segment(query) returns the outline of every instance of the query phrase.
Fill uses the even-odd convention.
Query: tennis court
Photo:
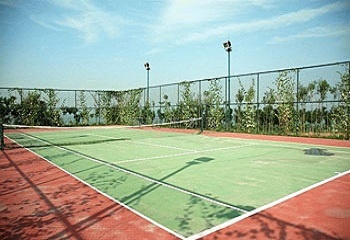
[[[202,233],[234,219],[240,219],[313,185],[350,170],[350,148],[321,145],[233,138],[223,138],[208,136],[194,131],[190,134],[157,127],[143,128],[100,127],[81,127],[77,128],[15,128],[5,131],[6,136],[23,147],[25,147],[109,197],[121,203],[179,238],[194,238]]]

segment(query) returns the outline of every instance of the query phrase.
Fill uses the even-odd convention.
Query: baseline
[[[286,201],[296,197],[302,194],[312,190],[325,184],[335,180],[344,176],[348,174],[350,174],[350,170],[343,172],[333,176],[329,178],[319,182],[311,185],[294,193],[288,195],[270,203],[263,206],[257,208],[247,213],[232,219],[226,222],[216,226],[212,228],[186,238],[186,240],[195,240],[206,236],[220,230],[230,226],[236,223],[252,216],[260,213]]]

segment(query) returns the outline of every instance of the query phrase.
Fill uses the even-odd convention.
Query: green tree
[[[84,125],[88,125],[89,123],[89,118],[90,116],[86,98],[84,90],[79,92],[78,102],[80,111],[79,114],[80,119],[75,119],[77,120],[77,124],[79,124],[80,121],[78,120],[81,120],[81,124]]]
[[[205,118],[207,122],[207,127],[211,129],[219,129],[222,125],[224,118],[224,111],[222,107],[221,108],[222,98],[222,88],[217,79],[210,81],[209,89],[206,91],[204,91],[204,100],[205,110],[204,108],[205,114]]]
[[[117,121],[118,124],[129,125],[134,125],[138,123],[139,116],[140,112],[140,102],[142,89],[134,89],[132,90],[116,92],[114,96],[116,99],[116,104],[113,108],[116,115]]]
[[[137,124],[140,117],[140,110],[141,112],[140,103],[142,89],[134,89],[133,90],[121,91],[108,91],[101,93],[101,113],[107,124],[114,124],[133,125]]]
[[[18,107],[18,109],[20,117],[21,118],[17,119],[17,124],[32,125],[47,125],[47,114],[46,116],[47,109],[47,105],[41,98],[41,92],[37,90],[33,91],[31,91],[25,96],[23,96],[22,101]]]
[[[192,83],[187,82],[183,82],[179,85],[182,87],[181,94],[181,99],[179,103],[179,107],[178,112],[180,114],[179,119],[181,120],[185,120],[193,118],[199,117],[200,105],[198,99],[195,98],[193,93],[191,91],[191,87]],[[190,126],[191,123],[185,123],[185,127],[187,128],[192,127],[197,127],[195,126]]]
[[[16,109],[16,97],[12,96],[8,97],[0,97],[0,124],[3,123],[10,124],[13,120],[14,112]]]
[[[264,131],[271,133],[273,129],[274,124],[275,114],[274,106],[276,102],[274,89],[269,88],[264,94],[262,101],[264,104],[264,108],[263,108],[265,116],[265,120],[266,130]]]
[[[170,122],[172,119],[171,102],[170,103],[168,95],[164,94],[163,97],[164,102],[163,100],[164,108],[163,106],[164,112],[164,116],[165,122]]]
[[[72,113],[74,120],[75,118],[75,123],[70,122],[72,121],[70,121],[69,125],[73,125],[76,124],[75,125],[80,121],[80,117],[78,109],[75,107],[70,107],[62,105],[61,108],[62,114],[64,115],[68,114],[71,115]]]
[[[237,109],[235,109],[236,113],[235,115],[236,115],[235,121],[236,123],[236,127],[238,131],[241,131],[242,123],[242,118],[243,120],[242,113],[242,107],[244,99],[244,95],[245,90],[239,78],[239,83],[240,87],[236,95],[236,100],[235,100],[237,105]]]
[[[322,126],[326,123],[327,123],[327,119],[324,118],[325,112],[324,101],[326,100],[328,92],[330,91],[330,86],[328,82],[324,79],[320,79],[317,83],[317,90],[319,97],[319,110],[320,114],[319,119],[318,121],[322,129],[321,130],[325,127]]]
[[[298,94],[298,99],[301,104],[301,131],[304,132],[306,131],[306,103],[308,100],[308,88],[302,85],[299,85]]]
[[[256,108],[253,102],[254,102],[255,94],[255,84],[253,79],[252,83],[248,89],[249,90],[245,90],[243,86],[240,87],[244,89],[244,95],[245,107],[243,115],[242,123],[244,130],[245,131],[249,133],[253,132],[256,128]]]
[[[59,126],[62,124],[61,119],[61,113],[57,105],[59,101],[59,99],[56,91],[52,89],[45,89],[44,92],[46,95],[46,99],[45,99],[47,106],[47,124],[51,126]]]
[[[101,109],[100,111],[103,118],[106,122],[108,124],[118,124],[118,113],[117,98],[118,92],[116,91],[107,91],[101,93],[101,106],[100,104]]]
[[[94,113],[89,117],[95,117],[95,123],[101,124],[101,118],[100,120],[101,114],[101,92],[99,91],[89,91],[90,94],[93,99],[94,103]]]
[[[155,115],[154,111],[151,110],[151,107],[148,101],[147,101],[145,105],[141,110],[141,124],[152,124],[154,119]]]
[[[315,81],[313,81],[309,83],[307,88],[308,90],[308,100],[311,104],[311,109],[308,115],[307,120],[309,122],[310,126],[310,131],[314,132],[314,128],[316,120],[315,114],[313,106],[313,102],[315,102],[315,93],[317,82]]]
[[[283,134],[289,134],[293,128],[294,123],[293,119],[294,115],[294,109],[293,105],[294,99],[294,82],[291,76],[289,76],[287,71],[285,71],[280,73],[275,82],[277,88],[276,93],[276,102],[278,103],[277,112],[279,122],[279,126],[280,130]]]
[[[350,135],[350,76],[349,72],[350,72],[349,66],[344,73],[339,73],[340,75],[340,82],[336,84],[337,91],[339,95],[339,99],[340,101],[338,105],[332,109],[332,115],[334,123],[335,131],[338,133],[343,133],[345,138],[345,139],[349,139]]]

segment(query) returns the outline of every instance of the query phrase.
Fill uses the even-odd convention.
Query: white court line
[[[134,143],[150,146],[163,148],[170,149],[185,151],[194,151],[196,150],[182,148],[169,146],[156,144],[147,143],[138,141],[132,141],[132,143]],[[90,134],[90,136],[104,137],[105,138],[117,140],[122,138],[117,138],[109,136],[94,134]]]
[[[117,170],[137,177],[150,182],[175,190],[182,193],[197,197],[201,199],[221,206],[236,210],[237,211],[241,212],[246,213],[247,211],[226,203],[221,202],[205,196],[183,189],[180,188],[173,185],[158,181],[138,173],[118,166],[112,163],[101,160],[96,158],[90,157],[75,151],[69,149],[54,145],[34,136],[32,136],[25,134],[21,134],[23,135],[30,138],[43,142],[47,144],[47,143],[53,147],[57,148],[64,151],[69,152],[75,155],[97,163],[102,164]]]
[[[241,140],[245,142],[254,142],[254,145],[261,146],[273,147],[277,147],[291,149],[306,150],[312,148],[317,148],[329,151],[331,152],[340,153],[350,154],[350,151],[346,151],[350,149],[350,148],[345,147],[331,146],[312,144],[292,142],[282,142],[270,140],[247,139],[241,138],[235,138],[233,139],[229,137],[223,137],[223,139],[234,142],[238,140]],[[207,137],[212,138],[209,136],[204,136]]]
[[[173,149],[177,150],[186,151],[185,153],[172,154],[159,156],[152,157],[140,158],[126,160],[111,162],[114,163],[119,163],[117,164],[124,163],[135,162],[139,161],[154,160],[158,159],[175,157],[184,156],[209,152],[210,152],[233,149],[246,147],[250,146],[255,145],[254,143],[250,144],[229,147],[217,148],[210,149],[204,150],[197,150],[174,147],[165,145],[153,144],[146,143],[138,141],[133,141],[133,143],[136,143],[151,146],[163,148]],[[94,136],[103,137],[113,139],[119,139],[114,137],[102,135],[91,135]]]
[[[277,200],[271,203],[264,206],[258,208],[250,212],[244,211],[237,209],[239,211],[246,213],[236,218],[230,220],[217,226],[194,235],[187,238],[180,235],[172,230],[165,227],[153,220],[145,216],[133,209],[104,193],[87,183],[58,166],[50,161],[29,149],[24,148],[32,152],[36,155],[47,161],[73,177],[78,180],[87,185],[101,194],[116,202],[121,205],[140,216],[144,218],[163,229],[173,234],[181,239],[185,239],[192,240],[205,236],[211,233],[219,230],[229,226],[248,217],[266,209],[285,201],[296,196],[312,189],[327,182],[347,174],[350,173],[350,170],[346,172],[340,174],[331,178],[310,186],[306,188],[287,196]],[[101,162],[96,159],[90,159],[90,160],[108,165],[107,163]],[[243,147],[253,145],[259,145],[257,144],[248,144],[250,145],[236,146],[235,147]],[[112,165],[111,167],[125,172],[124,168],[123,170]],[[53,146],[66,151],[70,151],[69,149],[65,149],[57,146]],[[208,151],[219,150],[217,149],[210,149]],[[82,157],[87,158],[86,156],[82,155]],[[164,185],[163,184],[156,182],[158,184]],[[227,148],[220,148],[223,149],[229,149]],[[186,154],[192,154],[191,152]],[[190,192],[191,195],[195,195]],[[15,142],[17,141],[10,139]],[[41,139],[36,139],[41,141]],[[281,144],[277,146],[282,146]],[[202,152],[201,150],[197,152]],[[75,152],[72,153],[76,154]],[[140,177],[143,178],[143,176]]]
[[[350,174],[350,170],[343,172],[333,176],[329,178],[314,184],[307,187],[298,191],[283,197],[277,200],[263,206],[257,208],[251,211],[230,220],[214,227],[193,235],[185,239],[188,240],[195,240],[202,237],[206,236],[217,231],[230,226],[236,223],[253,215],[263,211],[276,205],[286,201],[304,193],[322,185],[348,174]]]
[[[348,153],[349,147],[336,146],[332,146],[322,145],[311,143],[291,142],[283,141],[271,140],[255,139],[251,139],[235,137],[216,137],[203,135],[203,137],[211,138],[216,139],[223,139],[231,141],[240,141],[253,142],[259,145],[275,146],[280,147],[302,149],[305,147],[305,148],[309,148],[312,146],[317,147],[321,149],[323,148],[332,149],[337,149],[336,152],[344,152]],[[299,147],[297,146],[290,146],[293,145],[299,145]],[[341,151],[344,150],[346,151]]]
[[[315,148],[317,147],[318,149],[329,150],[333,152],[344,153],[350,153],[349,151],[342,151],[342,149],[337,147],[330,146],[314,145],[306,145],[298,143],[295,143],[292,145],[296,144],[301,146],[292,146],[288,145],[289,143],[285,144],[287,145],[279,144],[269,144],[267,143],[263,144],[257,143],[257,145],[262,145],[277,147],[286,148],[297,149],[301,149],[306,150],[311,148]],[[333,148],[338,148],[336,149],[331,149]],[[343,149],[345,150],[344,147]]]
[[[220,148],[200,151],[200,150],[187,149],[183,148],[169,146],[165,145],[155,144],[146,143],[138,141],[133,141],[133,143],[156,147],[186,151],[186,153],[182,153],[167,155],[158,156],[154,157],[142,158],[126,160],[114,162],[112,163],[125,163],[141,161],[150,160],[154,160],[158,159],[176,157],[190,155],[199,153],[203,153],[212,151],[216,151],[232,149],[242,147],[254,145],[267,146],[294,149],[302,150],[306,150],[310,145],[306,145],[304,144],[291,142],[291,143],[287,142],[283,144],[283,143],[277,144],[279,143],[271,143],[253,140],[251,139],[241,139],[253,143],[246,145],[223,148]],[[350,153],[346,151],[342,151],[343,148],[337,149],[331,149],[330,152],[345,153]],[[102,135],[91,135],[94,136],[103,137],[113,139],[120,139],[114,137]],[[347,160],[348,159],[343,157],[337,156],[331,156],[334,158]],[[317,145],[313,145],[327,150],[327,146]],[[237,139],[227,138],[226,140],[237,142]],[[210,138],[212,137],[205,136],[204,137]],[[313,155],[308,157],[314,157]],[[216,139],[221,139],[220,137]]]
[[[81,179],[69,172],[63,168],[44,157],[35,152],[28,148],[27,148],[20,144],[16,141],[9,137],[5,135],[6,137],[23,148],[44,160],[67,174],[82,183],[89,187],[95,191],[127,209],[140,217],[148,221],[154,225],[177,237],[183,240],[185,237],[170,229],[164,226],[151,218],[146,216],[134,209],[114,198],[103,192],[97,188]]]
[[[255,144],[249,144],[245,145],[236,146],[228,147],[218,148],[203,150],[194,150],[191,152],[187,152],[183,153],[173,154],[158,156],[153,157],[141,158],[127,160],[117,161],[112,163],[119,163],[117,164],[124,163],[135,162],[139,161],[154,160],[158,159],[175,157],[192,155],[194,154],[198,154],[210,152],[226,150],[241,148],[248,147],[248,146],[252,146]]]
[[[184,151],[193,152],[197,150],[182,148],[178,147],[174,147],[165,145],[155,144],[148,143],[137,141],[133,141],[133,143],[135,143],[148,146],[157,147],[169,149],[171,149]]]

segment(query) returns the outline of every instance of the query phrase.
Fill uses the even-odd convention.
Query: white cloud
[[[57,30],[67,28],[75,30],[87,45],[98,40],[100,36],[104,34],[111,38],[118,36],[120,29],[127,21],[117,15],[101,9],[93,4],[89,1],[77,0],[49,0],[48,2],[59,10],[64,13],[60,15],[55,14],[50,16],[44,16],[32,15],[31,19],[42,26],[52,30]]]
[[[335,26],[337,27],[331,26],[320,26],[322,27],[317,27],[309,29],[293,35],[291,35],[280,37],[275,37],[268,43],[273,44],[284,42],[292,41],[300,39],[310,38],[314,38],[338,36],[350,36],[350,28],[346,26]]]
[[[273,7],[274,1],[260,0],[244,0],[246,1],[238,0],[170,0],[161,14],[158,20],[158,24],[152,29],[153,37],[156,41],[160,41],[168,39],[168,35],[174,35],[182,37],[194,28],[198,31],[204,32],[213,27],[212,24],[219,23],[223,21],[228,21],[233,15],[237,14],[247,7],[253,7],[268,8]]]
[[[199,41],[215,36],[225,36],[231,32],[238,33],[259,32],[264,30],[268,30],[282,28],[292,25],[309,22],[329,12],[341,10],[345,7],[350,7],[346,1],[339,1],[316,8],[310,9],[303,9],[275,16],[269,18],[259,19],[247,22],[239,22],[229,23],[228,17],[232,18],[235,13],[241,11],[246,7],[254,5],[263,8],[274,8],[273,2],[268,3],[268,1],[262,0],[256,0],[244,1],[235,0],[231,1],[227,0],[188,0],[178,0],[173,2],[164,11],[161,18],[161,24],[154,29],[155,40],[162,41],[173,38],[177,44],[182,44],[190,42]]]
[[[34,22],[40,25],[45,28],[52,30],[59,31],[63,30],[62,29],[54,25],[47,22],[42,19],[44,17],[41,17],[37,15],[30,15],[29,18]]]
[[[219,17],[214,11],[217,5],[221,5],[219,3],[215,4],[210,0],[174,0],[176,1],[171,1],[169,5],[165,10],[162,15],[162,23],[166,26],[184,25],[189,24],[189,25],[201,23],[208,22],[212,21]]]
[[[164,48],[163,48],[158,47],[154,48],[146,52],[145,55],[147,56],[163,52],[164,50]]]

